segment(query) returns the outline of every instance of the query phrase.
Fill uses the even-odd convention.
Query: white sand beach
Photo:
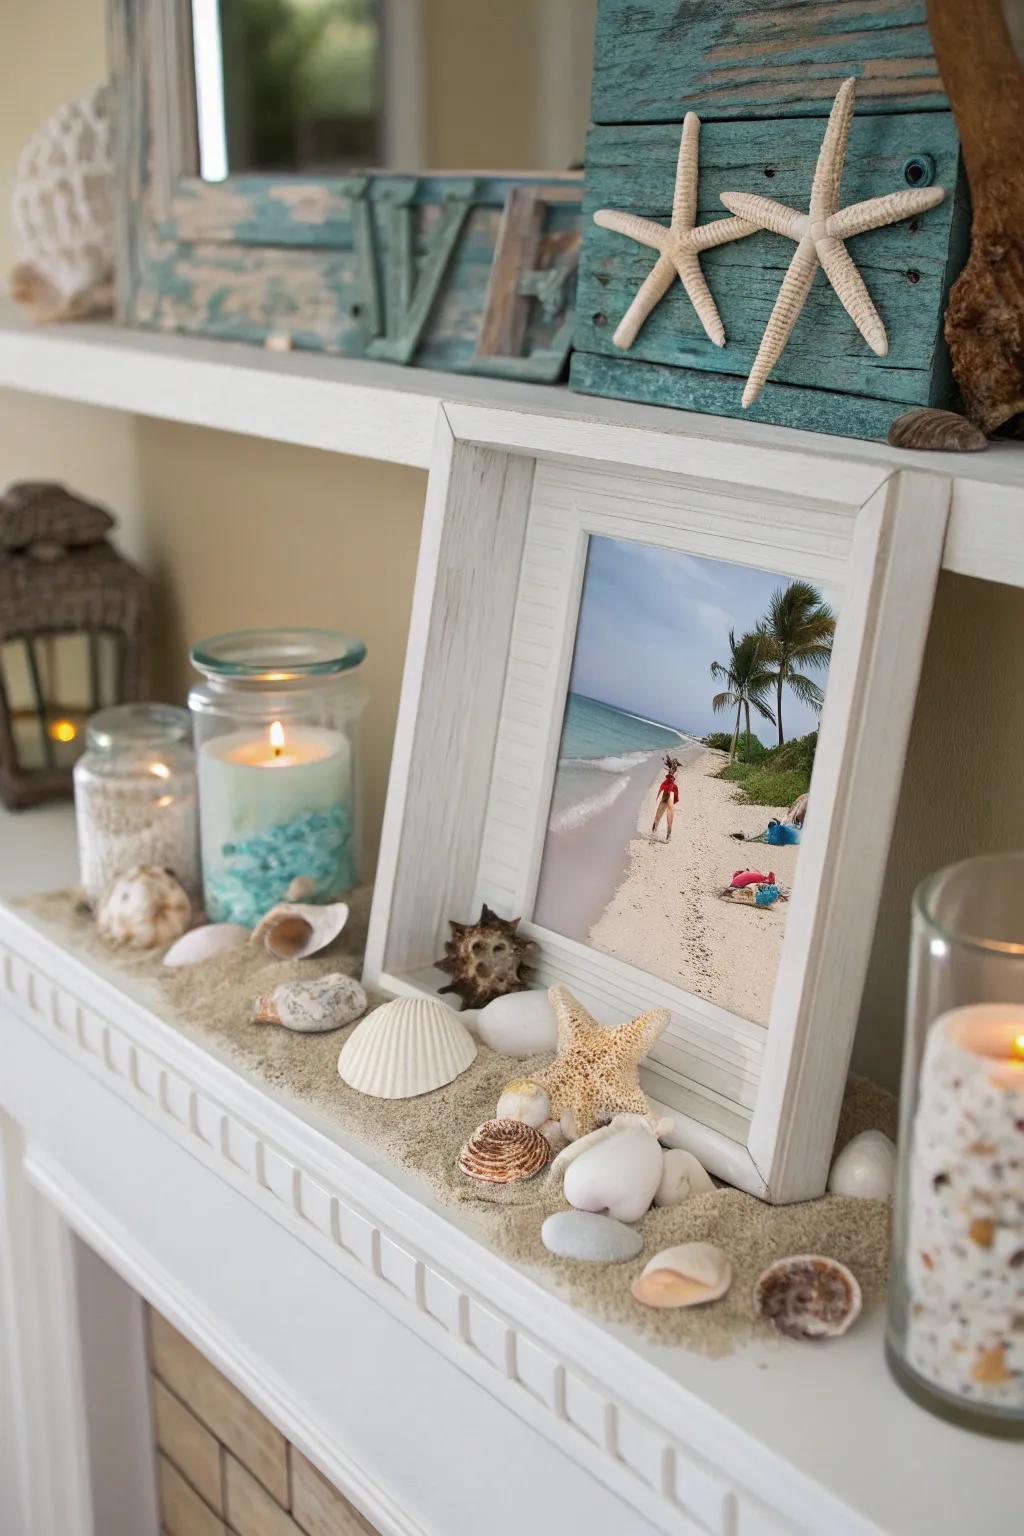
[[[748,846],[729,837],[734,831],[756,836],[773,817],[784,818],[787,809],[736,804],[736,785],[715,778],[727,755],[704,747],[688,750],[678,776],[680,794],[671,841],[664,842],[664,820],[653,839],[650,830],[663,771],[658,757],[641,768],[647,783],[635,815],[634,834],[627,847],[623,878],[603,912],[592,922],[587,939],[597,948],[672,982],[751,1021],[767,1024],[788,908],[786,901],[765,910],[719,898],[737,868],[774,872],[784,891],[791,888],[800,847]],[[619,799],[637,806],[633,792]]]

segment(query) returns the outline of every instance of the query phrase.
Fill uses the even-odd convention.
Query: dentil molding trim
[[[820,1486],[780,1462],[748,1434],[620,1342],[244,1078],[12,912],[0,905],[0,1005],[107,1087],[360,1289],[669,1536],[698,1530],[712,1536],[781,1536],[782,1531],[858,1536],[874,1530]],[[157,1273],[127,1232],[112,1232],[99,1202],[30,1146],[25,1172],[86,1241],[196,1339],[210,1338],[211,1330],[170,1274]],[[228,1371],[281,1426],[292,1432],[392,1536],[421,1536],[420,1530],[307,1422],[283,1382],[268,1382],[263,1368],[236,1353]],[[221,1337],[218,1354],[232,1353]]]

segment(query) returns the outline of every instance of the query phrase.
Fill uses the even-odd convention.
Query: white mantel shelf
[[[62,950],[43,924],[0,906],[1,1108],[21,1126],[27,1180],[71,1228],[197,1343],[390,1536],[516,1536],[537,1526],[583,1536],[942,1536],[1010,1531],[1019,1502],[1020,1449],[948,1427],[912,1405],[889,1379],[882,1356],[880,1315],[828,1346],[757,1345],[718,1361],[646,1344],[624,1328],[602,1326],[568,1305],[535,1273],[509,1265],[474,1237],[471,1223],[330,1125],[280,1097],[159,1016],[151,986]],[[12,890],[10,853],[43,819],[0,816],[0,889]],[[49,842],[52,872],[63,871],[67,850],[53,823]]]
[[[605,426],[623,441],[623,430],[687,438],[817,462],[819,475],[853,465],[932,472],[953,479],[952,509],[944,561],[946,569],[987,580],[1024,587],[1024,443],[996,443],[981,455],[915,454],[875,444],[711,416],[584,397],[561,387],[532,385],[335,358],[307,352],[280,353],[240,344],[132,330],[106,322],[36,328],[8,304],[0,307],[0,385],[55,398],[394,463],[430,467],[438,415],[465,405],[489,407],[547,424],[552,453],[574,433]],[[538,451],[544,452],[544,432],[538,431]]]

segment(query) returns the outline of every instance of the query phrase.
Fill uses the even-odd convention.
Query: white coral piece
[[[12,197],[12,219],[16,264],[9,277],[13,299],[26,306],[37,320],[70,319],[109,311],[113,305],[115,221],[109,89],[100,86],[82,99],[62,106],[31,139],[19,158]]]

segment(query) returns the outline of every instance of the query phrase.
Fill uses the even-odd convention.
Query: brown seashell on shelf
[[[342,931],[348,919],[350,907],[344,902],[322,905],[285,902],[277,905],[266,914],[252,933],[252,943],[263,942],[268,953],[280,960],[302,959],[317,953],[327,947]]]
[[[528,989],[532,973],[528,961],[535,948],[533,942],[520,936],[517,931],[520,918],[501,919],[484,903],[478,923],[467,924],[450,920],[451,937],[446,941],[444,957],[434,963],[437,967],[453,978],[439,993],[456,993],[468,1009],[482,1008],[498,997]]]
[[[533,1177],[545,1167],[551,1155],[550,1144],[538,1130],[518,1120],[492,1119],[480,1126],[462,1149],[458,1159],[458,1168],[470,1178],[486,1183],[506,1184]]]
[[[780,1333],[793,1339],[808,1340],[837,1337],[845,1333],[860,1314],[862,1303],[860,1286],[852,1272],[839,1261],[820,1255],[796,1255],[777,1260],[762,1273],[754,1286],[753,1305],[755,1316],[771,1324]]]
[[[891,424],[886,438],[891,446],[920,451],[959,452],[977,452],[987,449],[989,444],[984,432],[968,418],[951,411],[935,408],[919,408],[904,413]]]

